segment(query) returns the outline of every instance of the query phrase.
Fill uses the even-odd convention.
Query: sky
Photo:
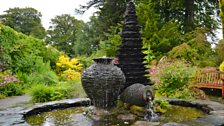
[[[50,20],[56,16],[57,15],[65,14],[69,14],[76,17],[76,19],[83,20],[84,22],[88,22],[89,21],[89,17],[92,16],[93,12],[97,11],[96,10],[95,8],[91,8],[82,15],[75,14],[75,9],[78,9],[80,5],[84,5],[90,0],[0,0],[0,14],[3,14],[5,10],[7,10],[10,8],[19,7],[21,8],[30,7],[34,8],[40,12],[41,12],[42,16],[42,23],[46,30],[48,28],[50,24]],[[217,33],[218,38],[222,38],[221,29],[219,29]]]
[[[9,9],[10,8],[20,7],[19,8],[31,7],[41,12],[42,16],[42,23],[46,30],[47,28],[48,30],[50,20],[56,16],[57,15],[65,14],[69,14],[76,17],[76,19],[83,20],[84,22],[88,22],[89,21],[89,17],[92,16],[93,12],[97,11],[96,10],[95,8],[91,8],[82,15],[79,15],[75,13],[75,9],[78,9],[80,5],[84,5],[90,0],[0,0],[0,14],[4,14],[4,11]]]

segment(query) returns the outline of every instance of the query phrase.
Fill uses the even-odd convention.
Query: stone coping
[[[57,101],[48,102],[46,103],[38,104],[31,108],[22,112],[22,113],[24,116],[25,119],[28,116],[42,113],[43,112],[47,112],[57,109],[63,109],[71,107],[88,106],[92,105],[91,104],[91,102],[89,98],[79,98],[75,99],[69,99]]]
[[[191,100],[175,99],[167,99],[168,102],[173,105],[176,105],[188,107],[194,107],[201,110],[206,113],[209,114],[205,116],[188,122],[185,122],[186,125],[196,124],[198,125],[200,124],[204,126],[223,126],[224,124],[224,104],[207,100],[195,100],[189,101]]]

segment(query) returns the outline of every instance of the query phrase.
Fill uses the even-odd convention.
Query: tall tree
[[[27,35],[31,35],[38,38],[43,39],[45,36],[45,30],[41,23],[41,13],[36,10],[37,9],[31,8],[21,8],[15,7],[17,8],[10,8],[10,9],[5,11],[6,13],[7,14],[0,15],[0,22],[4,23],[3,24],[8,26],[14,29],[19,32],[21,32]]]
[[[85,23],[81,29],[77,32],[77,38],[75,44],[72,49],[74,50],[72,51],[74,54],[75,55],[89,55],[96,51],[98,48],[98,47],[100,40],[100,36],[98,32],[98,30],[95,26],[95,24],[93,20],[95,19],[94,15],[92,18],[91,16],[91,20],[93,21]]]
[[[164,22],[165,23],[173,19],[178,22],[180,23],[180,27],[183,33],[186,33],[191,31],[197,28],[198,27],[203,27],[207,28],[210,32],[210,33],[214,35],[213,33],[218,27],[218,22],[216,18],[217,16],[218,5],[218,1],[216,0],[148,0],[147,2],[144,0],[137,0],[139,4],[140,3],[143,2],[152,4],[152,6],[156,13],[161,15],[161,17],[160,21]]]
[[[219,0],[219,2],[220,14],[222,25],[222,33],[223,37],[222,38],[224,37],[224,0]]]
[[[93,0],[89,0],[89,1],[86,5],[80,6],[82,7],[78,10],[77,11],[82,13],[83,12],[84,12],[91,7],[96,7],[99,11],[96,12],[96,17],[97,15],[96,21],[94,18],[95,26],[96,26],[98,30],[97,29],[99,36],[100,34],[101,40],[103,40],[107,39],[107,38],[104,33],[110,33],[109,29],[111,26],[115,26],[122,21],[123,21],[123,14],[124,14],[127,2],[131,1],[129,0]]]
[[[75,44],[75,42],[77,38],[77,33],[79,30],[84,24],[84,22],[78,20],[74,17],[70,15],[66,14],[62,14],[64,15],[56,16],[55,18],[51,19],[51,27],[50,25],[48,32],[47,30],[46,42],[51,45],[55,46],[59,51],[62,51],[70,55],[72,55],[72,49]]]

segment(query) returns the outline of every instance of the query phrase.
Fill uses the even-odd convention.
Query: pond
[[[79,126],[131,126],[135,121],[140,120],[144,120],[141,118],[137,118],[134,120],[122,120],[111,114],[109,114],[103,117],[104,118],[97,119],[91,116],[88,112],[89,107],[75,107],[71,108],[55,110],[50,112],[45,112],[37,115],[33,115],[26,118],[26,122],[30,125],[54,125]],[[205,115],[203,112],[194,108],[187,107],[173,106],[173,107],[166,112],[166,113],[161,116],[163,118],[160,120],[161,124],[162,124],[170,122],[175,122],[179,123],[196,119]]]

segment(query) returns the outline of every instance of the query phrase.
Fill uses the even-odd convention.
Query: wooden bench
[[[191,87],[204,88],[220,89],[222,90],[222,98],[224,98],[224,72],[217,71],[203,72],[199,71],[198,73],[197,71],[196,78],[196,82],[194,84],[190,85]]]

